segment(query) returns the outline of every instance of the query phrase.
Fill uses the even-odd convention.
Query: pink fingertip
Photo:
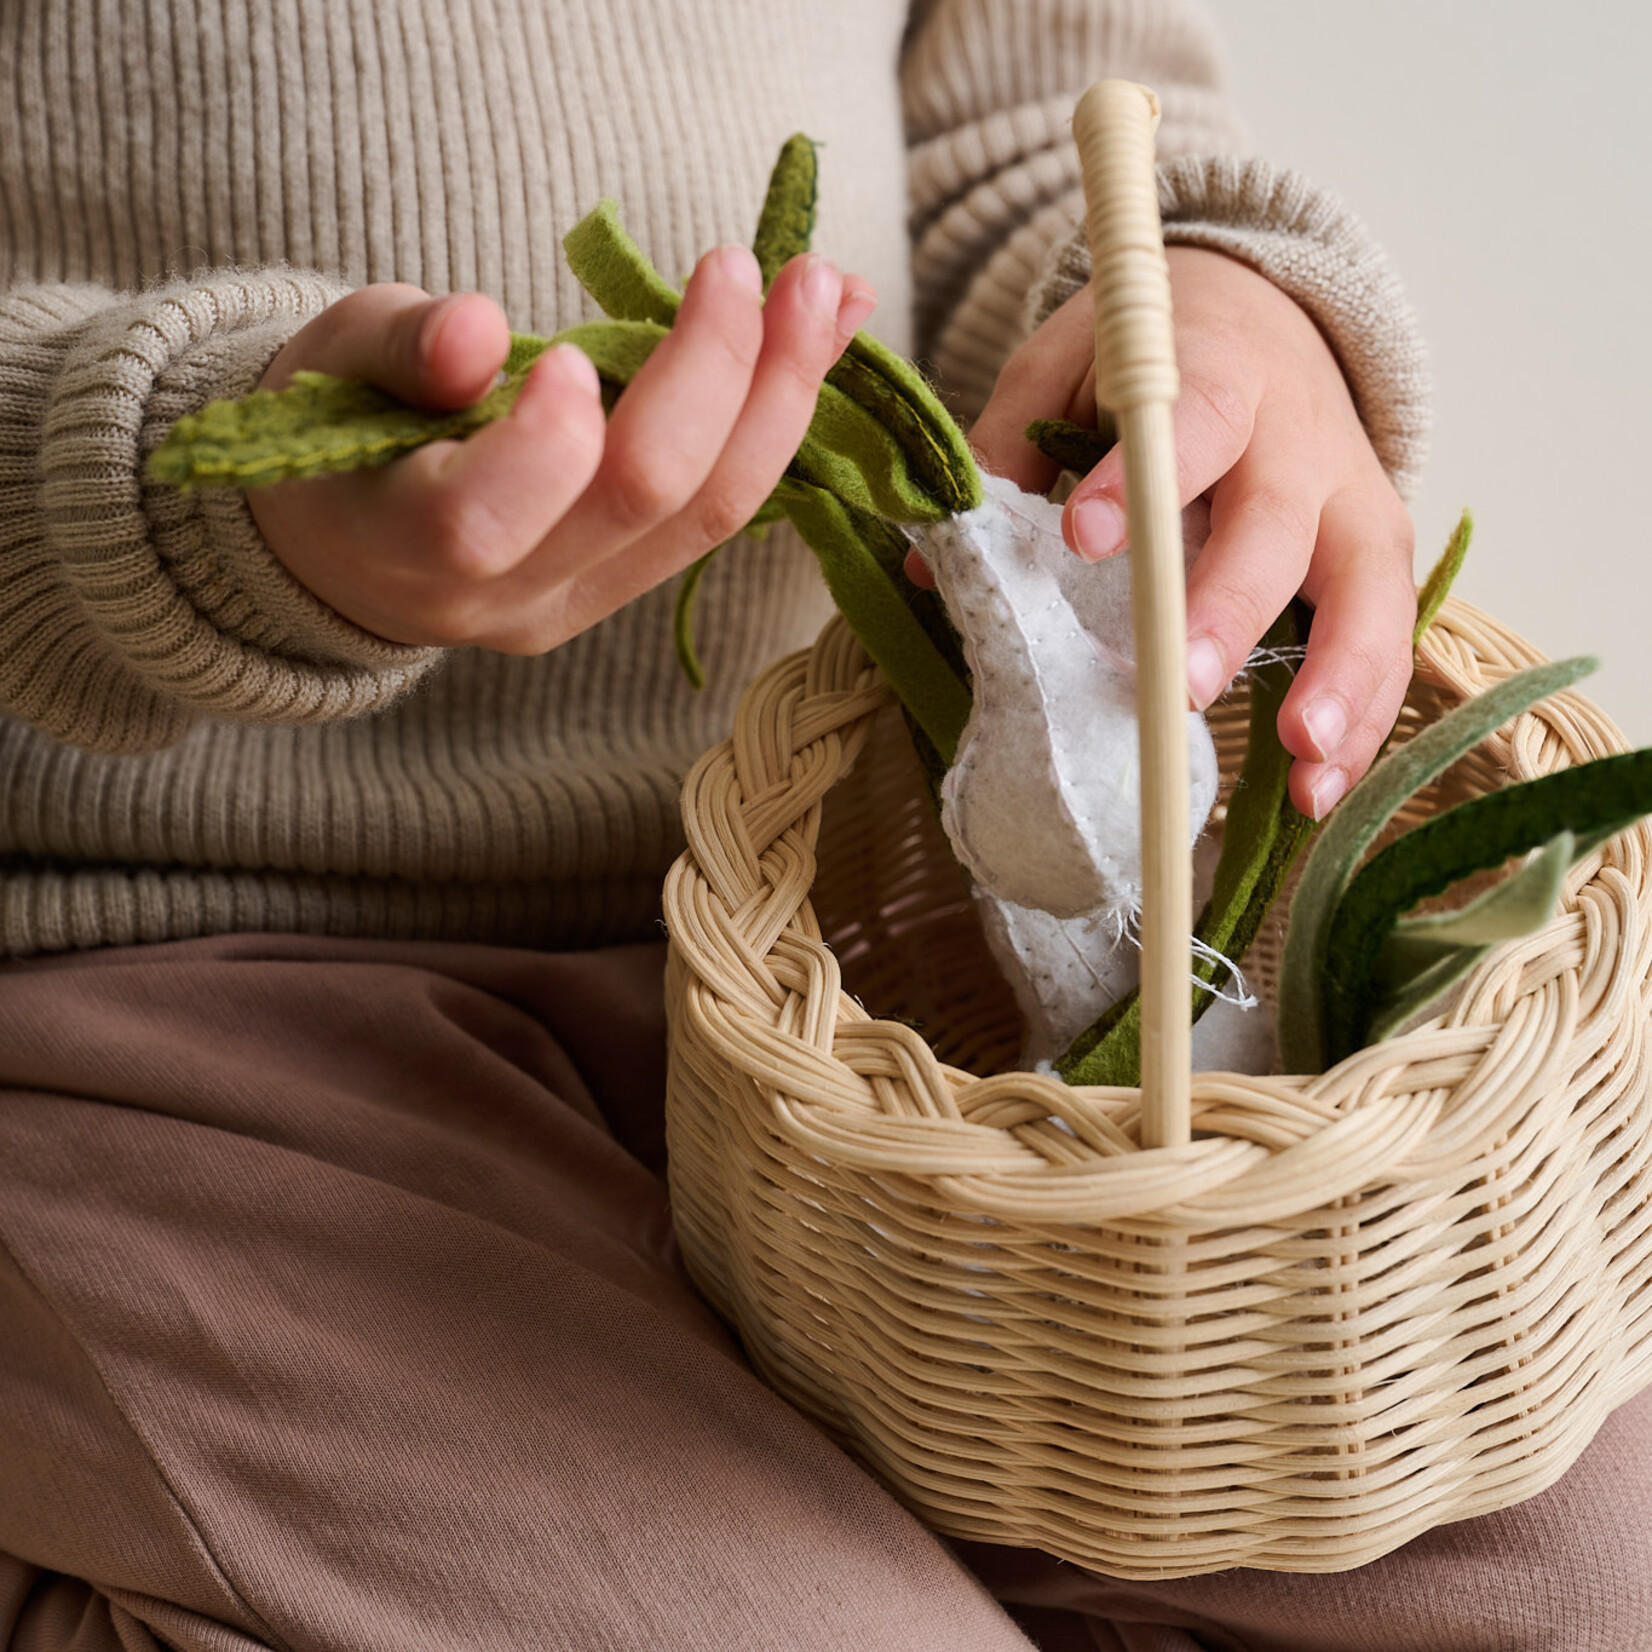
[[[1089,561],[1100,561],[1116,553],[1124,544],[1126,533],[1126,520],[1123,511],[1111,500],[1101,496],[1093,496],[1077,504],[1072,512],[1072,537],[1077,554]]]
[[[600,377],[594,364],[588,356],[576,346],[569,343],[561,343],[553,346],[546,354],[550,359],[550,367],[546,370],[553,370],[566,382],[592,396],[600,395]]]
[[[1303,723],[1319,759],[1323,761],[1329,759],[1340,746],[1347,732],[1348,720],[1346,711],[1339,701],[1330,696],[1322,696],[1312,702],[1303,714]]]
[[[1341,767],[1328,767],[1316,776],[1310,788],[1311,812],[1313,820],[1321,820],[1341,800],[1348,787],[1348,775]]]
[[[1202,710],[1209,706],[1225,688],[1227,677],[1220,652],[1210,638],[1201,636],[1190,640],[1187,652],[1187,669],[1190,699],[1197,709]]]
[[[761,269],[751,249],[739,243],[730,243],[718,248],[714,254],[720,271],[738,284],[759,295],[763,292]]]
[[[811,255],[805,268],[802,281],[802,295],[806,304],[819,315],[836,320],[842,299],[844,282],[841,272],[827,259]]]
[[[876,292],[867,284],[860,282],[858,278],[850,277],[846,282],[843,296],[838,309],[837,324],[839,332],[851,337],[862,325],[877,307],[878,299]]]

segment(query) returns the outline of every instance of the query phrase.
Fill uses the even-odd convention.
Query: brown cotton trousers
[[[660,947],[550,956],[497,948],[249,936],[98,952],[0,966],[0,1645],[18,1651],[553,1649],[564,1652],[1167,1652],[1235,1648],[1341,1652],[1626,1652],[1652,1647],[1652,1404],[1625,1406],[1561,1485],[1517,1509],[1444,1529],[1357,1573],[1309,1577],[1242,1572],[1151,1585],[1116,1583],[1028,1551],[942,1544],[757,1381],[687,1282],[673,1246],[662,1179]]]

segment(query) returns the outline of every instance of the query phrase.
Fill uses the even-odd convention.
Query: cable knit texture
[[[179,495],[141,481],[142,460],[179,414],[253,386],[284,339],[343,292],[375,280],[490,293],[518,328],[546,334],[593,313],[561,259],[560,236],[605,193],[660,269],[683,273],[714,243],[750,239],[772,156],[796,129],[824,144],[817,246],[879,287],[878,332],[898,350],[921,353],[963,415],[978,409],[1024,326],[1028,294],[1079,220],[1068,120],[1075,95],[1102,72],[1145,79],[1162,95],[1164,153],[1206,156],[1240,149],[1205,11],[1187,0],[682,0],[212,0],[19,0],[0,9],[0,708],[0,952],[17,953],[258,929],[579,946],[648,932],[663,871],[680,845],[676,790],[691,759],[728,729],[735,696],[766,660],[811,638],[828,609],[811,557],[783,530],[720,555],[703,581],[696,623],[710,686],[696,695],[674,662],[669,585],[540,660],[396,647],[351,626],[291,580],[232,495]],[[1353,257],[1334,286],[1395,385],[1406,381],[1409,333],[1393,290]],[[1316,267],[1315,205],[1251,190],[1239,197],[1278,245],[1279,270]],[[1397,416],[1374,378],[1361,403],[1375,432]]]

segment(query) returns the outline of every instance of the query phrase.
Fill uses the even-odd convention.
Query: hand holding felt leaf
[[[453,423],[456,436],[494,399],[509,403],[501,418],[477,419],[468,440],[424,442],[395,466],[253,492],[249,506],[273,551],[302,583],[361,627],[402,643],[478,645],[513,653],[543,653],[668,577],[738,529],[761,506],[804,437],[819,384],[871,304],[870,290],[821,259],[801,259],[781,273],[765,304],[754,257],[744,248],[721,248],[701,259],[681,301],[681,324],[666,331],[652,322],[598,339],[577,328],[493,391],[512,344],[502,314],[480,295],[431,302],[413,288],[369,287],[339,302],[288,343],[265,381],[272,389],[313,368],[364,380],[435,410],[471,412]],[[631,389],[606,418],[598,374],[624,373]]]

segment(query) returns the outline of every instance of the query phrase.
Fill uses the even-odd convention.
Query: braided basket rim
[[[904,1081],[922,1091],[895,1138],[838,1127],[817,1136],[803,1110],[782,1106],[777,1123],[860,1168],[946,1179],[949,1191],[980,1213],[1025,1218],[1042,1197],[1050,1220],[1099,1222],[1161,1210],[1179,1226],[1229,1227],[1237,1219],[1264,1220],[1292,1204],[1274,1164],[1283,1155],[1303,1162],[1322,1205],[1344,1195],[1347,1173],[1366,1183],[1385,1168],[1417,1167],[1419,1153],[1462,1154],[1464,1133],[1495,1124],[1492,1077],[1523,1068],[1539,1043],[1545,1050],[1515,1093],[1553,1076],[1562,1029],[1572,1039],[1582,1018],[1620,1015],[1636,986],[1644,1007],[1652,1007],[1652,980],[1629,949],[1617,947],[1607,982],[1569,992],[1554,960],[1576,955],[1575,976],[1599,949],[1588,950],[1581,901],[1607,894],[1616,909],[1652,916],[1652,828],[1643,820],[1622,836],[1638,853],[1589,857],[1571,876],[1564,911],[1533,937],[1500,946],[1478,965],[1448,1011],[1410,1032],[1360,1050],[1320,1075],[1195,1074],[1193,1103],[1198,1139],[1183,1147],[1147,1150],[1130,1138],[1138,1090],[1070,1086],[1051,1076],[1021,1071],[978,1078],[942,1064],[910,1026],[874,1019],[838,988],[828,952],[814,990],[838,996],[839,1033],[861,1041],[885,1038],[905,1057]],[[716,827],[694,814],[709,773],[766,738],[751,725],[766,718],[789,722],[799,714],[785,687],[804,670],[817,695],[837,696],[822,743],[836,744],[843,773],[852,764],[855,735],[890,696],[840,618],[832,620],[812,649],[790,656],[757,679],[740,704],[735,736],[704,753],[683,789],[689,844],[667,878],[666,925],[675,946],[694,928],[685,886],[728,857],[714,848]],[[1419,673],[1464,699],[1545,657],[1529,643],[1459,598],[1442,607],[1420,650]],[[1630,749],[1616,726],[1583,695],[1567,690],[1525,713],[1495,737],[1515,778],[1531,778],[1566,765],[1566,736],[1596,757]],[[1004,1164],[969,1175],[960,1163],[959,1132],[1011,1136],[1018,1097],[1035,1102],[1074,1131],[1070,1150],[1053,1160],[1017,1146]],[[1415,1070],[1415,1105],[1379,1126],[1357,1106],[1377,1078],[1394,1091],[1393,1070],[1402,1060]],[[1231,1164],[1236,1139],[1222,1132],[1239,1108],[1273,1109],[1273,1143],[1244,1142],[1249,1170]],[[825,951],[811,913],[801,908],[773,933],[771,945]],[[838,777],[824,761],[793,796],[813,808]],[[757,799],[742,799],[761,831],[779,805],[772,785]],[[789,1035],[771,1032],[767,1010],[748,1023],[761,1046]],[[812,1064],[836,1060],[816,1039],[795,1040]],[[1449,1120],[1457,1127],[1431,1144],[1431,1127]],[[1545,1001],[1536,1022],[1517,1005]],[[727,998],[735,1024],[744,993]],[[845,687],[821,688],[828,668]],[[1185,1190],[1174,1202],[1160,1203],[1173,1185]],[[1467,1118],[1454,1118],[1468,1100],[1478,1103]],[[1084,1177],[1097,1178],[1092,1191],[1077,1191]]]

